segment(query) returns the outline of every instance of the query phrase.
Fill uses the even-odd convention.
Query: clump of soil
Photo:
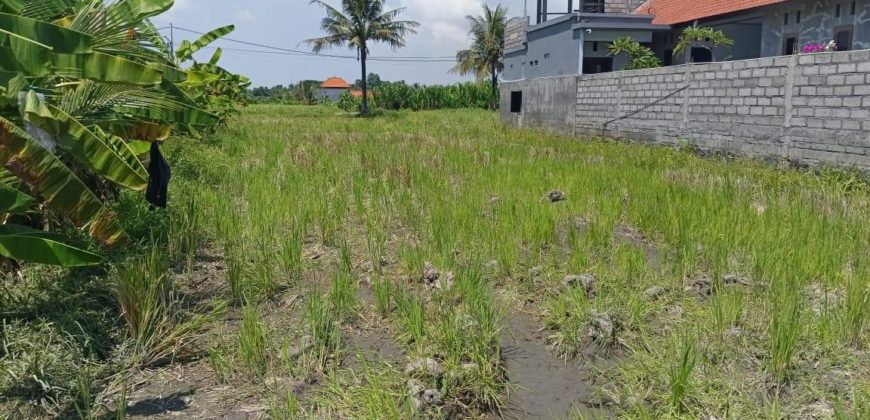
[[[454,282],[454,274],[451,272],[447,272],[442,276],[439,270],[435,268],[433,264],[427,261],[424,265],[422,280],[427,290],[449,290],[452,286]]]
[[[710,297],[715,291],[715,283],[713,279],[705,274],[694,279],[690,280],[689,284],[685,287],[685,291],[692,294],[701,299]],[[742,286],[747,287],[752,285],[751,281],[745,277],[734,274],[726,274],[721,277],[721,285],[728,287]]]
[[[578,287],[582,287],[586,294],[586,295],[591,297],[594,293],[597,282],[596,277],[591,274],[582,274],[580,275],[569,275],[564,278],[564,284],[567,288],[572,289]]]
[[[557,190],[553,190],[547,194],[547,199],[552,203],[556,203],[564,201],[567,199],[566,194],[561,191]]]

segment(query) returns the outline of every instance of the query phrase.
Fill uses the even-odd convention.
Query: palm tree
[[[320,0],[312,0],[311,3],[319,5],[326,9],[327,16],[321,21],[321,29],[329,35],[323,37],[306,40],[307,44],[311,45],[313,51],[317,53],[327,48],[346,44],[351,49],[356,49],[361,66],[362,98],[361,114],[366,115],[368,111],[368,90],[366,61],[370,52],[369,47],[372,42],[383,42],[395,49],[406,46],[404,36],[415,33],[419,23],[408,20],[397,20],[398,16],[403,12],[404,8],[384,11],[384,0],[341,0],[341,11]]]
[[[492,89],[492,101],[491,106],[495,109],[497,101],[498,75],[504,70],[504,47],[505,29],[507,21],[507,9],[500,5],[493,9],[484,3],[483,14],[479,16],[466,16],[471,25],[469,33],[472,39],[471,48],[457,52],[457,64],[451,71],[464,75],[474,74],[480,81],[490,77]]]

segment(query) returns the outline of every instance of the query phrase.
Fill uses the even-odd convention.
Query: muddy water
[[[575,362],[566,362],[554,356],[547,348],[539,331],[540,327],[536,321],[528,316],[517,314],[506,315],[502,337],[503,354],[505,358],[509,381],[515,386],[508,400],[508,410],[503,414],[509,418],[564,418],[575,410],[583,414],[593,414],[580,402],[590,399],[593,391],[587,373]]]

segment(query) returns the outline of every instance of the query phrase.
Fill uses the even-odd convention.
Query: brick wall
[[[607,0],[605,4],[605,13],[617,13],[630,14],[640,6],[643,2],[643,0]]]
[[[548,128],[579,135],[600,135],[665,144],[690,144],[704,150],[723,151],[752,156],[782,158],[810,164],[828,164],[870,169],[870,50],[768,58],[577,76],[577,98],[575,119],[572,127]],[[504,85],[505,90],[524,90],[523,82]],[[506,115],[504,121],[525,122],[522,118],[511,118]]]

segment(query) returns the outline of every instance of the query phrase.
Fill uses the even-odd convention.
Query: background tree
[[[626,36],[615,39],[609,47],[610,55],[615,56],[622,54],[628,55],[628,60],[623,67],[624,70],[630,70],[661,67],[661,61],[650,48],[644,46],[630,37]]]
[[[329,47],[344,45],[356,50],[361,64],[362,90],[362,102],[360,111],[365,116],[368,112],[368,89],[366,63],[370,51],[369,44],[373,42],[382,42],[387,44],[395,50],[406,45],[405,36],[416,33],[415,29],[419,26],[418,22],[407,20],[397,20],[398,16],[403,12],[404,8],[384,11],[384,0],[341,0],[341,11],[320,0],[312,0],[312,4],[321,5],[326,11],[327,16],[321,21],[321,28],[328,36],[306,40],[314,52],[319,52]]]
[[[507,19],[507,9],[500,5],[493,9],[484,4],[482,16],[466,16],[471,25],[469,33],[472,39],[472,44],[469,49],[458,51],[457,56],[457,64],[451,71],[464,75],[474,74],[480,80],[490,79],[492,91],[492,100],[491,107],[495,109],[498,102],[498,77],[504,68],[504,42]]]
[[[734,41],[726,36],[721,30],[716,30],[709,27],[701,27],[694,25],[684,29],[674,50],[674,55],[684,53],[685,63],[690,62],[692,48],[703,48],[709,50],[714,62],[715,60],[714,49],[721,46],[730,47],[734,45]]]
[[[384,84],[384,83],[379,75],[375,73],[369,73],[367,77],[367,87],[370,89],[376,89]],[[357,79],[354,84],[354,87],[358,88],[362,88],[362,79]]]

